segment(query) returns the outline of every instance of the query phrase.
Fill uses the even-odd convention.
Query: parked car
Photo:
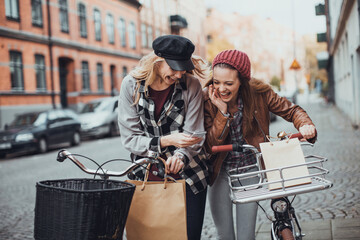
[[[119,130],[117,122],[117,110],[118,104],[117,97],[106,97],[93,100],[85,104],[79,115],[79,117],[81,124],[81,136],[84,138],[94,137],[98,138],[107,136],[111,137],[119,135]]]
[[[271,112],[269,113],[270,115],[270,122],[273,122],[277,120],[277,115]]]
[[[72,145],[79,145],[81,141],[80,138],[80,123],[77,118],[77,114],[68,109],[54,109],[46,111],[33,112],[17,115],[11,124],[5,126],[5,130],[0,132],[0,157],[4,157],[8,154],[12,153],[29,152],[36,151],[42,153],[47,152],[49,148],[62,143],[68,143]]]

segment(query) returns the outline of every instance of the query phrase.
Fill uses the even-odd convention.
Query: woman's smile
[[[213,83],[214,87],[217,91],[218,95],[224,102],[229,103],[236,103],[240,85],[241,85],[240,81],[238,78],[237,71],[233,69],[217,67],[215,65],[214,72],[214,76]]]

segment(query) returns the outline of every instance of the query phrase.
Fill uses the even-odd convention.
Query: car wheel
[[[38,151],[39,153],[43,153],[47,152],[48,148],[47,140],[45,138],[41,138],[39,141],[38,146]]]
[[[116,127],[115,123],[111,123],[110,127],[109,134],[107,134],[111,137],[117,136],[119,135],[119,131],[117,125]]]
[[[78,132],[74,132],[72,139],[71,145],[74,146],[76,146],[80,144],[81,140],[80,133]]]
[[[7,157],[6,156],[6,153],[0,153],[0,159],[3,158]]]

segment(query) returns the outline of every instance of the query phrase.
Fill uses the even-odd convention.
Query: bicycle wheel
[[[292,232],[291,229],[287,228],[284,228],[280,233],[280,235],[282,239],[283,240],[295,240]]]

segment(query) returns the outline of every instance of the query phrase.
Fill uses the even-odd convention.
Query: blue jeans
[[[207,190],[207,189],[203,190],[203,191],[195,195],[187,184],[186,185],[186,198],[187,220],[187,230],[188,240],[200,240],[201,236],[202,229],[204,217],[206,200]]]

